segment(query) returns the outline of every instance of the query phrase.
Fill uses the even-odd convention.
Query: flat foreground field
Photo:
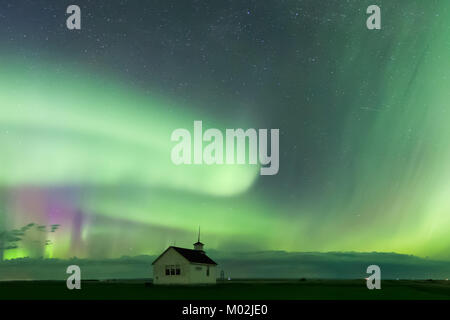
[[[377,300],[382,299],[391,300],[395,299],[408,300],[426,300],[431,299],[450,300],[450,282],[443,280],[424,281],[402,280],[386,280],[381,282],[381,290],[368,290],[364,280],[308,280],[304,281],[292,280],[248,280],[219,282],[218,284],[209,286],[155,286],[149,281],[142,280],[124,281],[117,280],[115,281],[82,281],[81,290],[68,290],[65,281],[26,281],[0,282],[0,300],[31,299],[45,300],[50,299],[64,300],[69,299],[77,299],[90,300],[94,299],[109,300],[119,299],[148,300],[254,300],[314,300],[318,299],[331,300]]]

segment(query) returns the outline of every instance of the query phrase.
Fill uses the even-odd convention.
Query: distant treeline
[[[220,276],[220,270],[224,271],[225,278],[280,278],[299,279],[303,278],[344,279],[355,279],[367,277],[366,270],[369,265],[375,264],[380,266],[383,279],[449,279],[450,267],[450,261],[440,261],[393,253],[375,253],[337,252],[320,253],[312,252],[291,253],[282,251],[249,252],[229,253],[211,250],[207,254],[219,264],[217,276]],[[83,279],[139,279],[152,277],[152,268],[151,263],[156,259],[156,255],[143,255],[131,257],[124,257],[113,259],[80,259],[76,258],[64,259],[36,259],[24,258],[4,261],[0,263],[0,280],[61,280],[67,278],[66,269],[68,265],[77,265],[81,267]]]

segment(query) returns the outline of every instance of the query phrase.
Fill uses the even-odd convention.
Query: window
[[[167,276],[176,275],[180,275],[181,273],[181,269],[180,265],[166,265],[165,268],[165,275]]]
[[[209,278],[210,272],[210,268],[211,267],[207,266],[206,274]]]

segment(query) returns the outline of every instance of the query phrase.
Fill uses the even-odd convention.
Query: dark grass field
[[[64,300],[71,299],[94,300],[113,300],[117,299],[134,300],[270,300],[412,300],[450,300],[450,281],[439,280],[427,281],[397,280],[386,280],[381,282],[382,290],[368,290],[364,280],[308,280],[304,281],[292,280],[248,280],[220,282],[216,285],[204,286],[155,286],[149,281],[140,280],[130,281],[120,281],[83,281],[81,290],[67,290],[65,281],[28,281],[0,282],[0,300],[33,299],[45,300],[50,299]]]

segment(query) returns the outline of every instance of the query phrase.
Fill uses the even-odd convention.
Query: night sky
[[[0,0],[0,229],[19,228],[31,222],[43,225],[60,224],[58,231],[46,235],[31,229],[19,248],[4,252],[7,259],[28,256],[105,258],[159,253],[169,245],[189,247],[196,241],[199,224],[206,250],[239,251],[255,250],[396,252],[450,260],[450,2],[442,0],[354,1],[333,0],[277,1],[165,1],[12,1]],[[193,129],[193,120],[202,120],[204,128],[280,128],[280,172],[275,176],[260,176],[256,165],[175,166],[170,159],[172,131],[178,128]],[[366,29],[366,8],[377,3],[382,9],[382,30]],[[72,3],[81,6],[81,30],[66,29],[66,7]],[[53,243],[44,247],[35,241],[47,236]]]

